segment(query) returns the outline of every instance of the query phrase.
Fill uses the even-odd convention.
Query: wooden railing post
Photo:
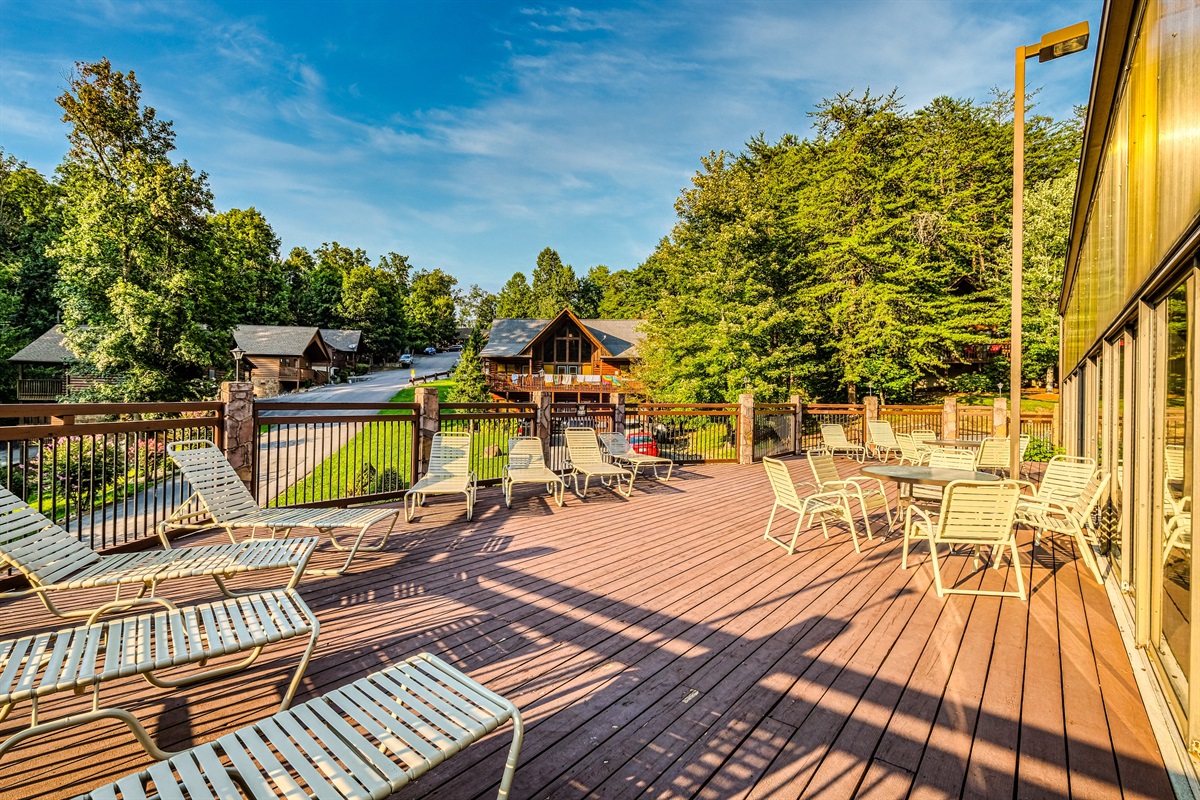
[[[548,391],[534,391],[532,395],[532,402],[537,406],[535,415],[534,435],[541,439],[544,456],[548,459],[550,454],[550,447],[552,428],[551,410],[553,402],[553,393]]]
[[[417,423],[418,427],[418,439],[419,443],[417,465],[418,473],[423,474],[427,470],[432,446],[433,436],[440,428],[440,411],[437,387],[417,387],[415,391],[415,400],[419,407]]]
[[[254,450],[256,442],[253,420],[254,386],[250,381],[232,382],[222,382],[220,389],[220,400],[224,404],[223,419],[223,442],[225,455],[232,466],[247,487],[253,486],[254,477],[253,472]]]
[[[942,414],[942,424],[941,439],[952,440],[957,439],[957,399],[951,396],[944,399]]]
[[[992,435],[1001,438],[1010,436],[1007,403],[1007,398],[1003,397],[995,397],[993,403],[992,426]]]
[[[864,446],[867,446],[870,441],[870,431],[868,423],[871,421],[877,421],[879,417],[879,402],[877,396],[869,395],[863,398],[863,404],[864,410],[862,428],[862,441]]]
[[[799,454],[802,448],[802,431],[804,406],[800,395],[792,395],[789,400],[793,407],[792,454],[794,455]]]
[[[747,465],[753,463],[754,447],[754,393],[739,394],[738,450],[738,463]]]

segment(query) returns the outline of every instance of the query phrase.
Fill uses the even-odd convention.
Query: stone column
[[[253,487],[253,461],[256,442],[253,420],[254,386],[250,381],[232,382],[222,382],[220,389],[220,400],[225,406],[220,445],[223,449],[228,460],[247,487]]]
[[[626,409],[625,402],[626,396],[622,393],[611,394],[613,406],[613,432],[624,436],[626,432]]]
[[[947,397],[944,401],[942,413],[942,426],[941,439],[953,440],[957,438],[957,399],[954,397]]]
[[[802,447],[803,405],[802,399],[800,395],[793,395],[788,399],[793,408],[793,414],[794,418],[793,423],[792,450],[793,455],[800,454]]]
[[[1009,435],[1008,404],[1007,398],[1003,397],[995,397],[993,404],[992,427],[993,436],[1004,438]]]
[[[879,420],[879,397],[870,395],[863,398],[863,404],[864,410],[862,430],[862,441],[865,447],[871,442],[869,422]]]
[[[533,435],[541,439],[544,457],[549,458],[552,427],[551,410],[553,399],[553,393],[546,391],[532,392],[532,401],[536,406],[536,415]]]
[[[753,464],[754,446],[754,393],[739,394],[738,458],[738,464]]]
[[[418,416],[418,427],[419,447],[417,463],[417,467],[420,474],[424,474],[428,468],[433,436],[440,430],[440,412],[438,395],[436,387],[417,387],[415,391],[415,400],[419,407]]]

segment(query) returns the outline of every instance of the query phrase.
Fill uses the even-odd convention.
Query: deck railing
[[[738,404],[669,404],[639,403],[625,407],[625,427],[627,432],[640,432],[650,435],[655,441],[659,454],[681,463],[738,461],[738,438],[740,410]]]
[[[895,433],[902,434],[910,433],[914,430],[932,430],[941,435],[942,431],[942,425],[943,405],[882,406],[879,410],[879,418],[890,422]]]
[[[49,423],[0,425],[0,485],[97,550],[155,536],[155,527],[186,500],[191,492],[164,451],[169,442],[187,439],[208,439],[222,443],[224,404],[214,403],[39,404],[0,405],[0,421],[45,417]]]
[[[27,378],[17,379],[17,398],[22,401],[33,402],[53,402],[68,392],[65,378],[59,377],[57,378],[41,378],[33,379]]]
[[[861,404],[807,404],[802,409],[801,450],[807,450],[822,446],[821,429],[822,424],[838,424],[842,426],[849,441],[859,444],[864,444],[866,440],[866,432],[865,428],[866,416],[865,406]]]
[[[793,452],[796,415],[796,406],[789,404],[756,404],[754,410],[753,456],[755,460]]]
[[[417,404],[402,403],[320,403],[276,402],[255,405],[253,418],[257,438],[254,450],[252,491],[259,503],[265,506],[322,506],[390,500],[402,497],[418,471]]]
[[[536,420],[537,406],[532,404],[510,403],[458,403],[439,405],[439,430],[472,433],[472,469],[481,485],[499,484],[508,461],[508,449],[509,439],[521,435],[533,435]]]

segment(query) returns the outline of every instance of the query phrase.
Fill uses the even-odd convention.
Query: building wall
[[[1134,620],[1134,638],[1145,653],[1183,746],[1200,757],[1200,690],[1200,630],[1200,592],[1192,591],[1200,576],[1191,548],[1191,498],[1200,496],[1195,457],[1197,409],[1196,363],[1200,362],[1200,266],[1196,256],[1200,232],[1200,0],[1148,0],[1144,3],[1108,3],[1106,17],[1119,6],[1134,18],[1127,35],[1102,41],[1097,75],[1119,67],[1112,98],[1091,97],[1093,109],[1111,103],[1111,116],[1089,118],[1089,137],[1103,136],[1102,155],[1090,193],[1076,200],[1072,229],[1083,232],[1063,303],[1063,442],[1069,454],[1093,458],[1110,479],[1111,491],[1097,530],[1098,545],[1116,592]]]

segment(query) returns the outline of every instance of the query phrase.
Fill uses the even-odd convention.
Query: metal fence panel
[[[472,433],[472,467],[480,484],[487,485],[499,483],[508,462],[508,446],[510,437],[533,435],[536,418],[536,406],[532,404],[482,403],[478,404],[443,404],[440,408],[439,428],[443,431],[468,432]]]
[[[643,433],[653,437],[660,455],[679,463],[724,462],[737,461],[737,437],[739,421],[739,406],[735,404],[638,404],[626,406],[625,423],[627,434]]]
[[[795,410],[793,406],[784,404],[773,404],[769,405],[756,405],[755,409],[753,442],[754,446],[753,459],[758,460],[764,457],[773,456],[792,452],[795,423]]]
[[[856,404],[813,404],[804,406],[801,436],[801,450],[813,449],[821,446],[823,442],[820,431],[821,424],[838,424],[842,426],[849,441],[858,444],[865,444],[863,431],[865,414],[864,406]]]

